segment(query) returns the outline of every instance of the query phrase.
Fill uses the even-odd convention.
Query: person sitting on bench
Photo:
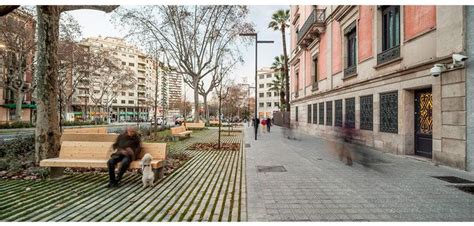
[[[134,128],[129,127],[121,134],[117,138],[115,142],[112,146],[114,152],[112,153],[110,158],[107,163],[109,175],[109,182],[108,187],[117,187],[123,175],[127,170],[131,162],[138,158],[141,151],[141,140],[139,135]],[[121,164],[120,169],[119,169],[117,177],[115,177],[115,166],[120,162]]]

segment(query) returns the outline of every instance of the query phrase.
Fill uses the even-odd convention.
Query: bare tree
[[[248,11],[247,7],[243,6],[223,6],[214,5],[212,6],[147,6],[137,9],[125,9],[119,12],[120,24],[128,24],[130,29],[130,33],[144,37],[156,41],[167,50],[165,52],[171,60],[172,66],[176,68],[178,74],[184,75],[184,80],[194,91],[194,103],[195,107],[194,120],[198,122],[199,113],[198,109],[199,103],[199,85],[201,80],[216,69],[222,57],[231,51],[239,51],[236,47],[236,38],[241,31],[253,31],[251,24],[245,22]]]
[[[14,93],[14,98],[16,106],[15,117],[15,121],[22,121],[22,105],[25,94],[31,94],[35,87],[32,77],[34,68],[34,62],[33,60],[36,43],[35,44],[34,32],[35,22],[32,15],[27,12],[27,11],[19,9],[8,15],[0,18],[0,61],[7,70],[0,77],[0,87],[10,90]]]
[[[92,71],[89,77],[89,98],[94,105],[95,111],[107,112],[108,119],[110,119],[110,113],[109,108],[120,91],[130,89],[134,87],[136,83],[134,73],[131,69],[120,64],[120,60],[115,58],[107,51],[102,50],[98,50],[91,53],[91,57],[94,61],[98,68]],[[103,120],[103,114],[99,117]]]

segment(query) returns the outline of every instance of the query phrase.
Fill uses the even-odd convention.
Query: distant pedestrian
[[[272,120],[269,118],[267,118],[266,122],[267,126],[266,124],[267,128],[267,132],[270,133],[270,129],[272,125]]]
[[[343,144],[339,146],[339,148],[338,152],[340,161],[344,161],[344,158],[346,158],[346,165],[352,166],[352,149],[351,145],[353,142],[355,134],[355,129],[345,126],[342,130],[342,132],[340,136],[340,141]]]
[[[256,133],[258,133],[258,129],[260,122],[259,118],[255,118],[254,121],[254,126]]]
[[[267,120],[266,119],[262,119],[261,122],[262,128],[262,132],[265,133],[266,133],[266,124]]]

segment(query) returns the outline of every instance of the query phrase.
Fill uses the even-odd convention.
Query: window
[[[318,117],[317,116],[317,104],[313,104],[313,124],[317,124]]]
[[[122,53],[122,54],[120,55],[125,56],[127,55]]]
[[[320,125],[324,125],[324,102],[320,103],[319,104],[319,123]]]
[[[271,102],[267,102],[267,107],[271,107],[272,105],[272,103]]]
[[[397,91],[393,92],[380,94],[380,132],[397,133],[398,133],[398,95]]]
[[[134,58],[134,55],[129,55],[130,58]]]
[[[279,102],[274,102],[274,106],[277,107],[279,107]]]
[[[126,92],[121,92],[121,95],[124,96],[126,95]]]
[[[338,127],[342,127],[343,122],[342,111],[343,113],[342,104],[342,100],[336,100],[335,103],[335,126]]]
[[[312,60],[312,69],[313,81],[312,88],[313,90],[317,90],[318,88],[318,58],[316,57],[315,56]]]
[[[130,100],[129,99],[128,104],[134,104],[134,101],[132,100]]]
[[[274,92],[274,96],[278,96],[278,92]]]
[[[272,76],[272,74],[268,74],[267,73],[266,78],[271,78]]]
[[[400,6],[391,5],[393,6],[385,6],[381,7],[382,11],[382,38],[381,36],[382,42],[382,52],[377,55],[377,64],[381,64],[400,57]]]
[[[267,83],[267,88],[271,88],[272,87],[272,83]]]
[[[373,98],[372,94],[367,96],[361,96],[360,99],[360,129],[363,130],[373,130]]]
[[[134,63],[129,63],[129,66],[134,66]]]
[[[272,96],[272,92],[267,92],[267,97],[271,97]]]
[[[259,103],[259,107],[264,107],[264,103]]]
[[[117,100],[115,99],[111,102],[113,103],[117,103]]]
[[[295,107],[295,121],[298,122],[298,107]]]
[[[264,75],[259,75],[259,79],[264,79]]]
[[[264,97],[264,93],[259,93],[259,97],[263,98]]]
[[[126,65],[126,62],[122,62],[122,65]]]
[[[346,63],[346,67],[344,71],[344,76],[348,76],[353,75],[356,73],[356,54],[357,50],[356,43],[356,29],[355,22],[352,23],[352,24],[348,26],[345,30],[345,34],[347,47],[346,51],[347,53]]]
[[[259,84],[259,88],[264,88],[264,84]]]
[[[129,93],[128,92],[129,96],[134,96],[134,93],[130,92]]]
[[[295,80],[296,86],[295,93],[295,97],[298,97],[299,85],[299,70],[296,70],[295,75]]]
[[[383,6],[382,9],[382,50],[384,51],[399,45],[400,41],[400,6],[390,5],[392,6]]]
[[[349,98],[345,99],[345,127],[350,128],[355,128],[355,98]]]
[[[94,90],[94,92],[92,93],[97,94],[101,92],[98,90]]]
[[[326,125],[332,126],[332,101],[327,101],[326,104]]]
[[[307,106],[307,123],[311,123],[312,121],[312,105],[310,104],[308,105]]]

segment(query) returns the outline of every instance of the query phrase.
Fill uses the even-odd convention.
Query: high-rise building
[[[290,12],[291,55],[290,60],[291,106],[291,126],[309,134],[330,138],[336,136],[345,129],[352,129],[358,134],[355,141],[384,151],[402,155],[414,155],[425,160],[466,170],[466,102],[469,98],[466,94],[466,73],[465,62],[458,61],[453,63],[453,54],[465,54],[466,46],[465,35],[468,30],[466,26],[467,19],[464,6],[442,6],[382,5],[378,6],[332,5],[293,5]],[[433,76],[430,69],[441,71]]]
[[[79,44],[90,51],[97,49],[106,50],[111,52],[112,56],[120,61],[121,65],[126,66],[133,72],[136,83],[132,88],[125,90],[121,90],[114,99],[111,105],[111,120],[118,121],[141,120],[147,120],[151,118],[154,111],[153,106],[153,101],[156,77],[156,73],[154,61],[134,46],[129,44],[120,38],[108,37],[104,38],[100,37],[89,38],[82,40]],[[89,116],[96,117],[108,114],[101,109],[93,109],[89,95],[96,95],[89,93],[89,86],[78,86],[73,98],[72,103],[75,110],[75,114],[80,118],[83,112],[88,112]],[[97,92],[97,96],[101,92],[100,85],[93,92]],[[157,95],[162,95],[159,91]]]
[[[279,102],[280,98],[279,97],[279,92],[275,90],[272,90],[272,83],[276,78],[275,73],[276,73],[273,69],[267,68],[262,68],[256,72],[258,77],[257,80],[257,100],[258,104],[257,107],[258,117],[261,118],[269,118],[267,117],[273,118],[273,113],[279,110],[280,103]]]

